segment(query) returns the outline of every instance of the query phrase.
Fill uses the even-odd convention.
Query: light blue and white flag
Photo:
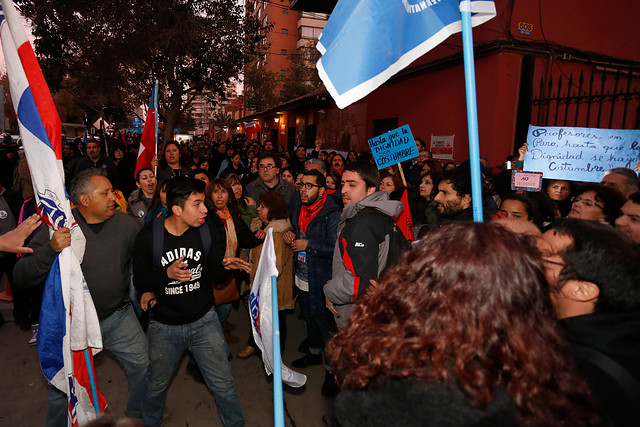
[[[249,301],[251,322],[254,339],[261,351],[265,370],[270,375],[274,369],[273,342],[273,317],[279,314],[272,311],[272,295],[271,276],[278,276],[273,238],[273,229],[269,228],[267,232],[263,245],[256,273],[252,285]],[[292,387],[302,387],[306,381],[306,376],[290,369],[282,363],[281,371],[282,375],[282,381]]]
[[[496,16],[495,4],[491,0],[339,0],[321,35],[316,47],[323,54],[317,64],[319,75],[339,108],[343,108],[371,93],[391,77],[450,36],[461,31],[461,9],[470,10],[472,14],[472,25],[477,26]]]

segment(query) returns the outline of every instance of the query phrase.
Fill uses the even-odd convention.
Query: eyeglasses
[[[307,189],[307,190],[311,190],[314,187],[319,187],[321,186],[309,183],[300,182],[299,185],[301,188],[303,187]]]
[[[267,164],[269,165],[259,165],[259,169],[264,170],[270,170],[276,168],[276,166],[271,164]]]
[[[577,203],[579,202],[588,207],[597,207],[604,211],[604,207],[600,205],[594,201],[589,199],[584,199],[580,197],[576,197],[573,201],[573,203]]]

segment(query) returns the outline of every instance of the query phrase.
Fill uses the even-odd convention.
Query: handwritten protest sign
[[[520,171],[516,169],[512,170],[511,187],[512,190],[519,190],[526,191],[537,192],[541,191],[543,178],[542,172],[528,172]]]
[[[640,130],[624,130],[570,127],[540,127],[530,125],[527,140],[529,149],[525,156],[525,170],[542,172],[545,178],[562,179],[578,181],[599,182],[602,176],[607,170],[617,167],[633,168],[639,159],[640,149]]]
[[[418,150],[408,125],[404,125],[387,133],[368,140],[368,142],[377,165],[378,169],[393,165],[419,156]]]

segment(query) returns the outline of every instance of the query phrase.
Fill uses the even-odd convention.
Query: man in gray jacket
[[[134,312],[128,297],[128,292],[130,281],[129,266],[139,226],[133,217],[115,210],[115,198],[112,185],[103,171],[91,168],[81,172],[74,177],[70,190],[75,207],[73,214],[86,239],[86,245],[81,267],[99,319],[104,348],[112,352],[124,368],[129,386],[129,397],[125,411],[128,416],[140,418],[144,379],[149,362],[147,340]],[[17,264],[14,273],[16,287],[25,288],[43,283],[58,253],[71,244],[71,236],[69,228],[61,228],[54,232],[50,240],[47,227],[42,225],[28,246],[34,250],[33,254],[23,256]],[[50,386],[47,426],[67,426],[67,398],[65,394]]]
[[[378,191],[380,178],[379,173],[374,165],[362,162],[355,162],[345,167],[342,178],[342,196],[344,207],[338,227],[338,237],[334,250],[332,268],[332,277],[324,287],[327,306],[334,314],[338,327],[342,328],[346,325],[356,300],[364,295],[371,284],[370,280],[376,280],[387,265],[391,239],[395,224],[392,217],[396,217],[403,211],[403,203],[391,200],[386,192]]]

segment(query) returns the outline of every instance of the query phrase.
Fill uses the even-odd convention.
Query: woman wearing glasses
[[[582,187],[573,200],[570,211],[568,215],[569,218],[577,218],[601,222],[606,222],[613,226],[616,218],[620,215],[620,210],[625,201],[624,197],[615,189],[599,184],[587,184]]]

